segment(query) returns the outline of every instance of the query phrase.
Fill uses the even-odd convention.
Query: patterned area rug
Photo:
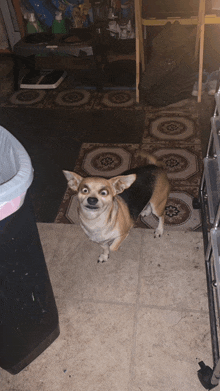
[[[158,109],[146,107],[145,116],[145,127],[141,144],[108,144],[84,143],[81,148],[76,164],[73,170],[83,176],[90,176],[99,175],[107,178],[118,175],[127,169],[145,164],[140,152],[144,150],[154,155],[164,162],[171,185],[171,192],[166,207],[165,228],[172,230],[196,230],[201,226],[199,210],[193,210],[192,203],[193,198],[198,196],[198,192],[202,168],[202,160],[200,136],[199,131],[197,107],[195,101],[191,100],[185,100],[173,105]],[[77,202],[76,195],[68,188],[65,194],[56,219],[55,223],[78,224],[77,211]],[[136,227],[142,227],[155,228],[157,225],[157,218],[152,215],[138,220]]]
[[[129,89],[107,90],[103,92],[98,92],[92,89],[74,88],[65,81],[56,89],[42,90],[21,89],[17,91],[10,97],[0,105],[3,107],[31,107],[49,109],[58,109],[63,108],[71,110],[85,109],[88,110],[92,109],[96,110],[99,109],[126,108],[133,109],[137,108],[135,100],[135,90]]]

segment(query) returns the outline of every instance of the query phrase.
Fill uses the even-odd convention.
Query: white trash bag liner
[[[33,170],[30,158],[26,151],[19,141],[9,132],[0,125],[0,220],[2,220],[18,210],[22,205],[24,201],[26,193],[33,180]]]

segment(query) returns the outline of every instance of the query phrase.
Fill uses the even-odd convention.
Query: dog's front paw
[[[163,229],[157,228],[154,233],[154,238],[158,238],[162,236],[163,234]]]
[[[99,263],[103,263],[107,261],[109,257],[109,256],[105,254],[101,254],[99,257],[97,262]]]

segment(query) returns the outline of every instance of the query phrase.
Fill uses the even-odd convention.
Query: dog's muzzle
[[[95,197],[90,197],[87,199],[87,203],[88,203],[86,206],[87,208],[92,209],[97,209],[99,208],[95,205],[98,203],[98,199]]]

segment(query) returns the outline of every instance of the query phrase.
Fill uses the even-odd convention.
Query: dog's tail
[[[138,156],[145,159],[150,163],[159,167],[164,168],[165,168],[165,166],[163,162],[162,161],[158,161],[156,157],[152,155],[147,153],[146,151],[142,150],[143,151],[138,151]]]

